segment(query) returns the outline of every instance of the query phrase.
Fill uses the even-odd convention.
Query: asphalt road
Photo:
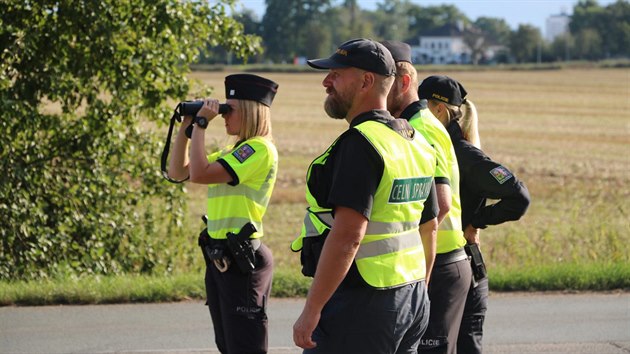
[[[214,344],[211,323],[207,308],[199,301],[174,303],[79,306],[9,307],[0,307],[0,353],[182,353],[218,353]],[[551,294],[533,293],[492,293],[486,321],[484,342],[486,353],[630,353],[630,292],[611,293]],[[303,299],[272,299],[269,304],[270,329],[269,340],[270,353],[282,354],[302,353],[292,342],[292,325],[302,309]]]

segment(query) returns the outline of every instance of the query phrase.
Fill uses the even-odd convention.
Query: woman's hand
[[[192,124],[193,120],[194,117],[193,117],[189,115],[185,115],[184,117],[183,115],[182,126],[186,127],[191,124]]]
[[[216,99],[206,98],[208,99],[203,100],[204,104],[203,105],[197,114],[197,116],[202,117],[204,117],[210,121],[218,115],[219,107],[219,101]]]
[[[469,225],[467,225],[464,231],[464,236],[469,244],[478,244],[480,243],[479,232],[480,231],[478,228],[474,228],[470,223]]]

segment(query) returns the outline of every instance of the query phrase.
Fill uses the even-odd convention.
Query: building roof
[[[421,35],[423,37],[459,37],[463,36],[463,32],[458,25],[454,24],[447,24],[440,27],[430,30],[426,32],[422,32]]]

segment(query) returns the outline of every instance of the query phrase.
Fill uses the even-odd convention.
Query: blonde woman
[[[445,126],[453,142],[460,172],[460,192],[462,211],[462,227],[468,244],[467,251],[475,255],[472,260],[474,277],[468,293],[457,341],[457,353],[482,353],[483,324],[487,307],[488,293],[488,280],[478,247],[480,242],[479,230],[487,227],[518,219],[526,212],[530,203],[529,192],[523,183],[506,167],[492,160],[480,149],[481,145],[478,129],[478,115],[475,105],[466,98],[467,92],[461,83],[447,76],[431,76],[423,80],[418,89],[419,97],[428,100],[428,108]],[[487,199],[498,200],[495,204],[487,204]]]
[[[209,122],[219,114],[220,106],[218,99],[206,98],[195,117],[185,116],[176,138],[168,172],[171,178],[181,180],[189,176],[191,182],[208,185],[207,233],[201,235],[199,241],[206,263],[205,281],[208,304],[215,332],[215,341],[220,353],[267,353],[267,326],[266,301],[270,294],[273,269],[273,259],[270,249],[260,242],[263,235],[262,221],[275,183],[278,163],[278,154],[272,139],[270,107],[279,86],[273,81],[252,74],[236,74],[225,77],[225,87],[227,112],[222,113],[227,134],[234,137],[237,142],[207,156],[205,152],[205,132]],[[193,127],[189,144],[185,131],[192,123]],[[190,149],[190,158],[185,154]]]

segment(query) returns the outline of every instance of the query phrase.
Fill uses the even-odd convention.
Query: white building
[[[552,15],[546,19],[545,38],[548,42],[552,42],[555,38],[561,35],[568,33],[569,29],[570,16],[564,13],[557,15]]]
[[[446,25],[436,29],[421,36],[415,41],[409,41],[413,63],[418,64],[468,64],[472,63],[472,51],[464,41],[464,34],[465,30],[463,24],[459,23],[458,25]],[[492,60],[495,56],[503,47],[489,42],[486,43],[483,55],[483,60]]]
[[[471,62],[470,55],[471,52],[465,44],[463,40],[463,30],[462,26],[446,25],[420,36],[417,43],[410,43],[412,54],[412,59],[415,64],[458,64],[467,63]]]

